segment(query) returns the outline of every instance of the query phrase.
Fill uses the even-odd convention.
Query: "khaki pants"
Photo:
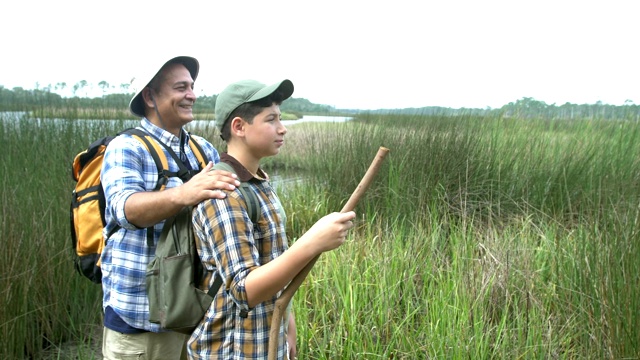
[[[186,346],[186,342],[190,336],[174,332],[166,332],[158,333],[148,332],[137,334],[123,334],[105,327],[104,326],[102,351],[104,360],[127,360],[131,359],[144,360],[187,360]]]

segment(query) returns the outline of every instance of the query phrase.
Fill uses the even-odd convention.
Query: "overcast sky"
[[[433,106],[495,108],[527,96],[551,104],[604,102],[619,105],[628,100],[640,105],[640,0],[577,1],[547,0],[525,1],[420,1],[416,0],[372,1],[327,0],[321,1],[157,1],[138,0],[99,2],[82,0],[24,1],[3,2],[0,17],[2,40],[0,60],[0,84],[9,89],[18,86],[28,89],[65,82],[69,88],[83,79],[94,86],[103,80],[118,89],[140,73],[139,69],[170,55],[192,55],[200,60],[201,70],[196,85],[197,95],[218,94],[230,82],[250,78],[270,84],[288,77],[295,85],[294,96],[338,108],[376,109]]]

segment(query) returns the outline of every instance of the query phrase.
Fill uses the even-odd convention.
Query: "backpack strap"
[[[165,176],[163,176],[164,172],[168,170],[168,162],[166,157],[159,146],[157,141],[149,141],[149,133],[138,128],[130,128],[121,132],[120,134],[126,133],[130,135],[135,139],[142,143],[152,157],[156,165],[159,174],[158,181],[154,190],[164,190],[167,181]],[[150,247],[154,245],[154,226],[147,227],[147,245]],[[109,234],[109,236],[113,234]]]
[[[134,138],[142,143],[152,157],[156,165],[158,172],[158,181],[153,191],[161,191],[165,189],[170,177],[178,177],[185,182],[189,180],[197,171],[189,170],[170,147],[163,142],[154,135],[140,128],[129,128],[119,134],[125,133],[130,135]],[[161,146],[165,148],[180,169],[177,173],[169,171],[168,160],[162,150]],[[205,164],[208,160],[199,144],[192,146],[192,151],[196,145],[198,151],[193,150],[198,160],[200,165]],[[153,246],[154,231],[154,227],[147,228],[147,242],[149,246]],[[190,137],[190,145],[197,142]]]
[[[195,140],[191,134],[189,134],[189,145],[198,160],[199,166],[200,164],[200,169],[202,169],[208,164],[209,160],[198,141]]]
[[[170,177],[179,177],[184,183],[189,180],[203,168],[205,167],[209,160],[202,148],[190,135],[189,138],[189,144],[197,159],[200,166],[200,170],[189,170],[184,163],[170,147],[159,139],[154,135],[138,128],[133,128],[126,131],[144,144],[156,163],[158,170],[158,183],[154,190],[164,190]],[[179,168],[178,172],[172,172],[168,170],[169,168],[167,160],[162,151],[161,147],[167,150]],[[162,153],[162,157],[158,156]],[[154,141],[149,140],[154,139]]]
[[[238,188],[245,201],[247,208],[247,212],[251,220],[255,224],[257,224],[259,217],[259,202],[256,195],[250,187],[249,182],[241,182],[240,188]],[[223,281],[217,270],[214,275],[214,282],[207,292],[207,294],[213,298],[221,286]],[[213,169],[225,170],[233,173],[237,175],[235,169],[229,163],[220,162],[214,165]],[[242,315],[241,316],[246,318],[246,314]]]
[[[155,161],[158,169],[158,182],[154,190],[164,190],[170,177],[178,177],[184,181],[186,181],[190,178],[188,169],[171,148],[152,134],[137,128],[130,132],[132,136],[143,143]],[[161,146],[164,147],[173,159],[179,168],[178,172],[173,172],[169,171],[168,161],[163,152]]]
[[[214,278],[214,282],[207,292],[207,294],[213,298],[214,298],[223,282],[221,277],[217,271],[216,271],[214,275],[215,279]]]
[[[251,220],[255,224],[257,224],[259,217],[259,203],[256,195],[250,187],[248,183],[244,182],[245,183],[241,183],[240,189],[239,189],[245,200],[247,204],[247,211]]]
[[[252,222],[255,224],[259,221],[259,202],[256,195],[250,187],[249,182],[241,182],[240,188],[238,188],[245,201],[247,208],[247,212]],[[214,165],[213,169],[225,170],[236,174],[235,170],[229,163],[220,162]]]

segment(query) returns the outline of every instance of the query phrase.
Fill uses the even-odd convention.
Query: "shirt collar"
[[[234,169],[238,177],[241,182],[247,182],[253,179],[262,180],[268,180],[268,175],[260,167],[257,172],[257,176],[253,176],[239,161],[232,156],[225,152],[220,154],[220,161],[226,163],[230,164]]]
[[[151,134],[155,136],[159,139],[166,144],[179,144],[179,138],[167,131],[157,126],[150,121],[146,117],[141,119],[141,127]],[[188,132],[183,129],[180,130],[185,134],[185,143],[188,143],[189,137]]]

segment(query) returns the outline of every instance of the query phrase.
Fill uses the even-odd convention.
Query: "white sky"
[[[288,77],[295,85],[294,97],[342,108],[372,109],[433,106],[495,108],[524,97],[530,97],[551,104],[604,102],[619,105],[629,99],[640,105],[640,0],[572,1],[567,0],[501,1],[405,1],[294,0],[254,1],[157,1],[138,0],[98,2],[82,0],[22,1],[3,2],[0,6],[0,31],[2,35],[0,61],[0,84],[10,89],[17,86],[30,89],[66,81],[68,88],[82,80],[95,85],[104,80],[119,90],[120,84],[130,82],[141,66],[157,63],[159,54],[196,56],[202,68],[196,83],[197,94],[216,95],[230,82],[250,78],[266,83],[272,83]]]

